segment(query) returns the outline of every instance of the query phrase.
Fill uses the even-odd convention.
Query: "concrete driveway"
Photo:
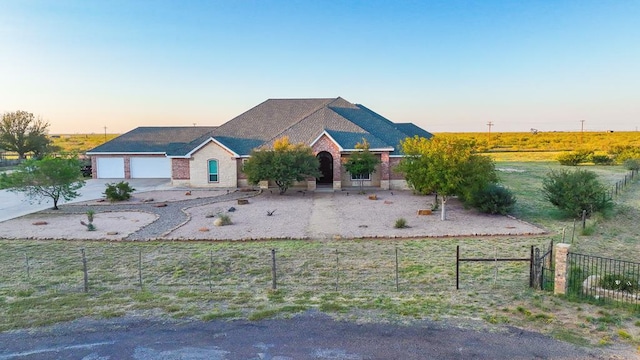
[[[79,202],[98,199],[104,197],[103,193],[108,183],[116,183],[122,181],[126,181],[138,192],[142,192],[171,189],[170,179],[88,179],[84,187],[79,190],[80,196],[68,202],[63,199],[59,200],[59,205],[67,203]],[[5,190],[0,190],[0,222],[15,218],[32,213],[47,209],[52,207],[53,203],[51,199],[45,198],[40,201],[27,199],[23,193],[16,193]]]

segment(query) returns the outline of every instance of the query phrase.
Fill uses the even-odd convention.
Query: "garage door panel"
[[[97,178],[116,178],[120,179],[125,177],[124,166],[124,159],[112,157],[113,158],[97,158]]]
[[[130,172],[131,178],[171,178],[171,162],[169,158],[151,157],[132,157],[130,160]]]

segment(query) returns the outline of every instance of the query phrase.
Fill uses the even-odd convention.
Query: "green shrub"
[[[628,292],[628,293],[633,293],[638,292],[639,288],[639,284],[637,280],[631,277],[626,276],[619,274],[610,274],[602,277],[599,282],[599,286],[605,289]]]
[[[597,155],[593,154],[595,155],[591,155],[591,161],[596,165],[611,165],[614,163],[614,159],[611,157],[607,155]]]
[[[400,229],[408,227],[406,221],[406,219],[402,218],[398,218],[395,222],[394,228]]]
[[[130,199],[132,192],[136,190],[131,187],[128,182],[122,181],[116,184],[110,183],[106,185],[106,189],[104,193],[108,200],[113,201],[111,202],[117,201],[121,201]]]
[[[576,151],[567,153],[560,154],[557,159],[561,165],[572,166],[576,166],[589,160],[593,152],[585,150]]]
[[[232,221],[229,215],[227,214],[219,213],[218,216],[219,226],[221,226],[232,225]]]
[[[516,198],[510,190],[497,184],[494,183],[489,185],[472,195],[470,205],[481,212],[491,214],[500,214],[505,215],[512,209],[516,202]]]
[[[623,165],[626,169],[630,170],[634,170],[636,171],[640,170],[640,159],[632,158],[624,160]]]
[[[582,216],[583,210],[586,210],[588,215],[592,213],[609,209],[612,205],[611,199],[605,196],[606,188],[598,179],[596,173],[586,170],[579,169],[574,171],[561,170],[548,173],[543,180],[543,192],[545,199],[549,201],[568,216]]]

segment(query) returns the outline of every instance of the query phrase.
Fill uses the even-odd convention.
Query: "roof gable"
[[[336,99],[270,99],[262,103],[242,114],[222,125],[216,130],[216,135],[231,138],[262,140],[264,142],[270,140],[283,132],[301,120],[322,108]]]

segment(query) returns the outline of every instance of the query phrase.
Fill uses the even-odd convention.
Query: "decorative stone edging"
[[[201,206],[227,201],[231,201],[239,199],[246,199],[254,197],[262,194],[263,190],[261,188],[260,190],[248,192],[240,192],[239,190],[235,190],[232,194],[238,193],[240,194],[244,193],[248,193],[248,195],[236,197],[235,196],[231,196],[222,200],[216,198],[219,197],[212,197],[211,199],[216,201],[207,202],[195,205],[188,206],[180,209],[180,211],[184,213],[186,218],[183,222],[164,232],[159,236],[164,238],[176,230],[190,222],[192,219],[191,215],[186,211],[190,209]],[[228,193],[224,195],[229,195]],[[219,196],[224,196],[223,194]]]

